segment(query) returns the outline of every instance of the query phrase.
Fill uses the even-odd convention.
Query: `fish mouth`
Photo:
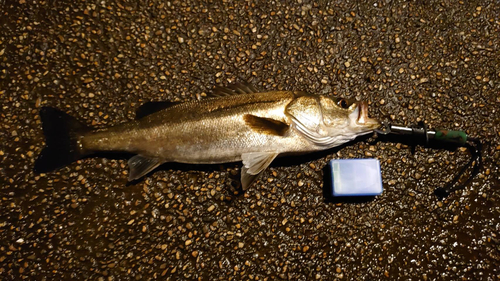
[[[379,127],[380,126],[380,122],[378,120],[371,118],[368,117],[368,103],[363,101],[358,103],[359,113],[356,123],[365,127],[373,128],[374,129]]]

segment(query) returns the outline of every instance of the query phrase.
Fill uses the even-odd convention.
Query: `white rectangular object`
[[[332,191],[332,196],[373,196],[380,195],[383,191],[383,187],[379,160],[375,159],[336,159],[330,161],[330,167],[332,180],[331,181],[333,186]]]

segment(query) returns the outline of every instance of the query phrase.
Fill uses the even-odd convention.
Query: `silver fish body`
[[[174,162],[198,164],[210,164],[243,161],[242,176],[242,185],[245,190],[269,164],[279,155],[310,152],[327,149],[345,143],[360,135],[369,133],[379,126],[378,121],[367,117],[367,103],[350,103],[346,100],[289,91],[255,92],[253,88],[240,85],[224,91],[216,97],[174,105],[131,122],[100,130],[82,130],[72,135],[76,145],[77,155],[86,155],[101,151],[122,151],[138,154],[129,160],[130,171],[129,180],[140,178],[164,162]]]
[[[250,115],[269,118],[285,123],[290,123],[284,109],[296,96],[291,92],[268,92],[263,93],[224,97],[180,104],[133,122],[118,126],[99,132],[83,136],[82,143],[84,148],[97,151],[107,150],[112,151],[120,150],[152,157],[158,157],[168,162],[209,164],[240,161],[243,153],[268,151],[280,153],[310,151],[315,150],[316,146],[300,136],[296,131],[290,131],[286,136],[264,133],[252,129],[245,121],[244,115]]]

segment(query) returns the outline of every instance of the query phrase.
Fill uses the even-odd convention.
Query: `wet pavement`
[[[211,2],[157,1],[51,1],[0,1],[0,98],[1,102],[0,185],[0,279],[5,280],[150,280],[272,280],[500,280],[500,4],[496,1],[381,1],[359,4],[346,2],[280,1],[215,1]],[[439,150],[417,147],[414,155],[406,145],[365,139],[322,154],[276,161],[252,189],[239,193],[232,179],[238,171],[239,164],[200,166],[168,164],[138,182],[128,183],[126,159],[120,156],[87,158],[55,172],[37,175],[33,171],[34,162],[43,147],[44,138],[38,113],[42,105],[59,108],[98,128],[134,119],[135,109],[145,101],[185,101],[197,99],[217,86],[239,81],[248,81],[262,90],[288,89],[368,100],[371,116],[409,126],[423,120],[429,127],[462,130],[484,141],[484,166],[470,185],[441,202],[435,198],[434,189],[445,185],[470,158],[466,150]],[[335,158],[380,158],[385,192],[372,200],[330,201],[323,197],[324,169],[328,160]]]

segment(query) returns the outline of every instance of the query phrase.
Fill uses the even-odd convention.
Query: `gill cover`
[[[284,112],[290,117],[292,123],[292,127],[308,140],[317,145],[323,147],[331,147],[337,144],[342,137],[335,133],[336,130],[340,133],[344,131],[344,127],[348,126],[348,119],[349,113],[353,112],[358,107],[354,104],[349,103],[348,108],[342,108],[336,104],[336,100],[322,96],[307,95],[298,97],[289,104]]]

